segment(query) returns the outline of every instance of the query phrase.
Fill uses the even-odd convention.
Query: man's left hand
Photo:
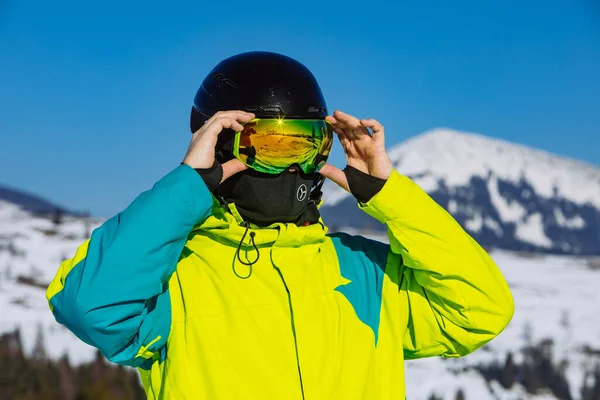
[[[364,119],[360,120],[355,117],[340,111],[335,111],[333,115],[325,117],[331,124],[345,152],[347,164],[369,175],[382,179],[387,180],[392,173],[393,166],[386,152],[384,142],[384,127],[374,119]],[[336,167],[326,163],[318,172],[325,177],[331,180],[350,193],[348,182],[345,173]]]

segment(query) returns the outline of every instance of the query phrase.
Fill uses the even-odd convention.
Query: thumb
[[[344,172],[338,168],[330,164],[326,164],[321,168],[320,168],[318,172],[325,177],[333,181],[339,186],[348,192],[350,192],[348,182],[346,176]]]
[[[221,183],[232,176],[238,173],[248,169],[248,167],[239,160],[235,158],[222,164],[223,171],[223,175]]]

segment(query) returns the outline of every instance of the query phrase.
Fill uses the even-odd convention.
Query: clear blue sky
[[[300,59],[317,75],[331,110],[341,109],[361,117],[377,118],[386,126],[388,146],[432,128],[442,126],[483,133],[600,164],[600,7],[595,0],[533,1],[475,1],[353,2],[319,1],[240,2],[68,1],[64,2],[0,0],[0,182],[39,194],[70,208],[110,217],[180,162],[189,142],[188,116],[195,91],[208,71],[223,58],[248,50],[272,50]],[[332,162],[342,167],[341,148],[335,147]]]

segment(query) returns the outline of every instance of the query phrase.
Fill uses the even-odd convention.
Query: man
[[[373,119],[361,120],[339,111],[329,116],[317,81],[306,67],[289,57],[267,52],[250,52],[225,59],[206,77],[194,100],[191,121],[193,136],[183,162],[125,209],[96,229],[71,260],[63,262],[47,293],[55,318],[113,362],[138,368],[149,399],[399,399],[405,396],[403,360],[434,356],[459,357],[474,351],[498,335],[512,318],[513,301],[505,280],[486,252],[448,214],[411,180],[394,171],[384,147],[384,127]],[[353,194],[362,210],[387,226],[390,245],[343,233],[329,234],[318,214],[323,177],[329,178]],[[249,121],[255,121],[255,142],[261,133],[278,136],[277,147],[257,146],[255,163],[250,169],[239,154],[239,133]],[[334,130],[346,152],[347,166],[343,171],[325,163]],[[301,146],[315,128],[321,146]]]

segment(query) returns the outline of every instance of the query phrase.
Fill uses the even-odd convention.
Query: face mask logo
[[[305,184],[303,184],[298,187],[296,195],[297,195],[297,200],[300,202],[304,201],[306,197],[308,192],[307,187]]]

